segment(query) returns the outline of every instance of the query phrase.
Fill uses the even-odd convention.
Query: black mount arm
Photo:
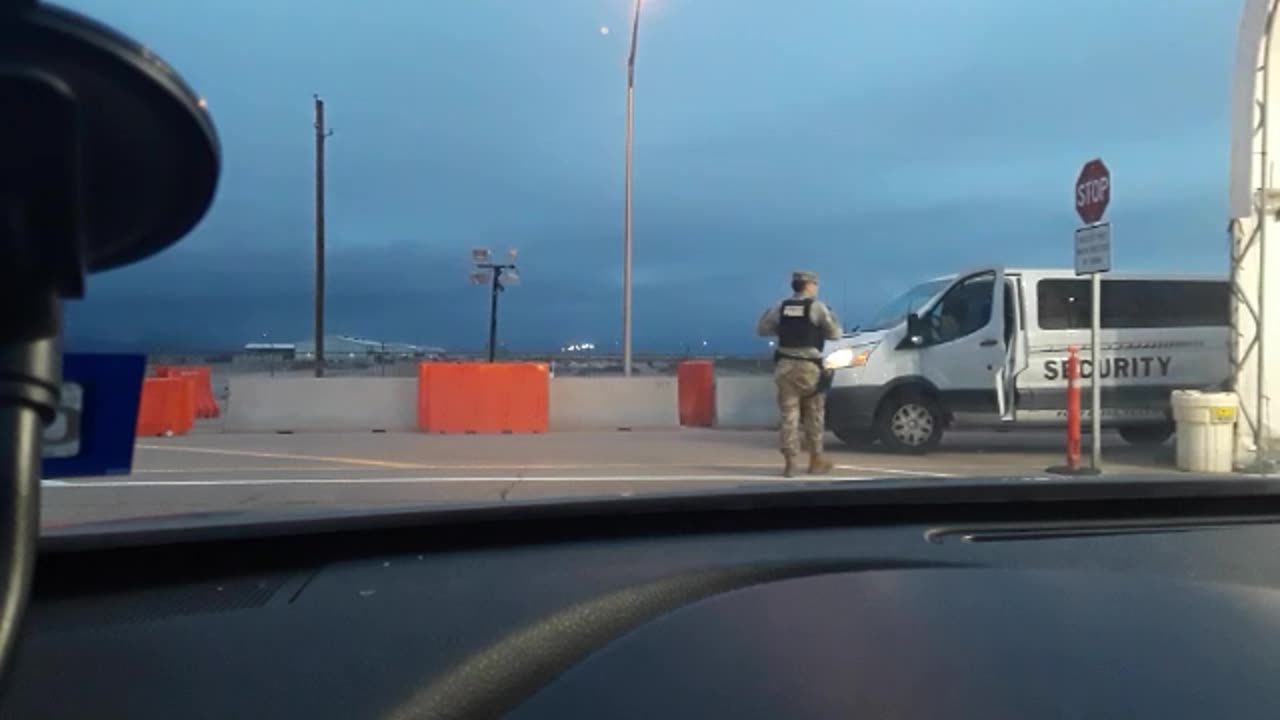
[[[212,201],[219,170],[219,147],[203,103],[168,67],[136,43],[80,15],[27,0],[0,0],[0,141],[0,691],[12,670],[35,567],[38,533],[42,427],[56,416],[61,382],[61,316],[63,299],[83,296],[87,272],[133,263],[178,241],[201,219]]]
[[[82,217],[80,120],[73,91],[55,76],[27,68],[0,67],[0,107],[23,109],[0,114],[0,258],[0,378],[0,536],[0,680],[9,675],[34,569],[39,523],[40,430],[56,413],[60,381],[60,356],[57,343],[60,332],[61,298],[82,295],[86,264]]]

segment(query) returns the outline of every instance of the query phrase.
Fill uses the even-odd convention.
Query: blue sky
[[[979,264],[1069,265],[1073,230],[1072,183],[1082,161],[1101,155],[1112,169],[1115,268],[1224,272],[1229,87],[1239,3],[1219,0],[920,0],[889,3],[882,0],[646,0],[637,61],[634,210],[635,343],[638,350],[676,349],[706,339],[714,349],[751,350],[760,344],[749,336],[759,310],[782,295],[793,267],[819,270],[825,296],[852,322],[918,279]],[[471,246],[519,247],[523,282],[503,296],[502,335],[510,347],[537,350],[588,340],[604,348],[619,339],[624,96],[629,0],[371,0],[367,2],[78,0],[69,6],[106,21],[160,53],[207,98],[224,147],[224,172],[215,205],[198,229],[177,247],[137,265],[90,278],[89,298],[68,310],[68,333],[74,347],[137,345],[153,351],[192,347],[227,348],[258,339],[295,340],[310,335],[312,246],[312,93],[323,95],[334,134],[328,147],[329,331],[463,348],[483,347],[488,298],[466,281]]]

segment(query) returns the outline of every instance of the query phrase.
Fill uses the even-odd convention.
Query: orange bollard
[[[1066,398],[1067,424],[1067,436],[1066,459],[1067,467],[1073,471],[1079,470],[1080,462],[1081,437],[1080,432],[1080,395],[1079,388],[1076,382],[1079,371],[1078,348],[1071,345],[1068,349],[1068,357],[1066,366],[1067,394]]]
[[[1067,383],[1066,392],[1066,409],[1067,421],[1066,444],[1066,465],[1047,468],[1047,472],[1064,475],[1095,475],[1099,472],[1093,468],[1080,466],[1081,444],[1081,421],[1080,388],[1076,381],[1079,377],[1080,367],[1077,346],[1069,346],[1064,375]]]

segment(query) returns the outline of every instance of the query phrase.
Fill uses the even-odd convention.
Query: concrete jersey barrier
[[[715,393],[716,427],[736,429],[750,429],[777,428],[779,421],[776,398],[776,388],[772,376],[743,376],[739,377],[720,377],[716,378]]]
[[[417,378],[288,378],[231,376],[224,432],[331,432],[383,430],[388,431],[413,431],[416,426]]]
[[[290,378],[234,375],[229,378],[229,393],[223,430],[227,432],[283,432],[412,431],[417,429],[417,378]],[[549,380],[549,430],[626,429],[668,429],[680,427],[677,379],[670,377],[558,377]],[[778,421],[772,377],[717,377],[715,387],[716,426],[727,428],[775,428]]]
[[[609,429],[654,429],[679,427],[678,392],[676,379],[671,377],[559,377],[550,379],[550,430]]]

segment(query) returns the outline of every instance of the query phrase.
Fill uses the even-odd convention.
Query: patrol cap
[[[818,283],[818,277],[816,273],[811,271],[794,271],[792,275],[792,282],[803,283]]]

